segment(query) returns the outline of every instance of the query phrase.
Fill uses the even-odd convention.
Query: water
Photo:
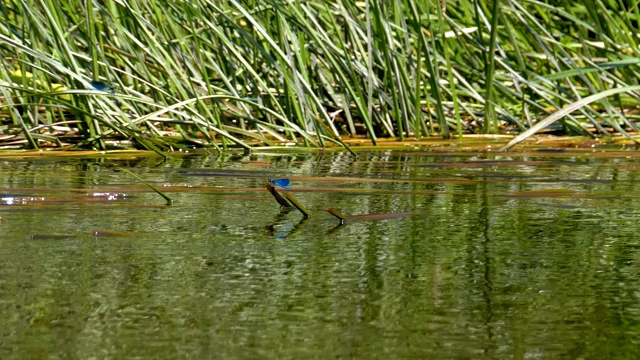
[[[313,155],[231,155],[224,157],[191,157],[162,163],[156,158],[50,159],[0,159],[0,341],[0,358],[243,358],[381,358],[628,358],[636,355],[640,340],[640,270],[638,152],[488,154],[380,151],[363,153],[357,162],[344,153]],[[268,178],[290,177],[293,195],[313,214],[306,220],[296,210],[284,214],[263,185]],[[331,206],[348,215],[411,213],[399,218],[355,221],[342,225],[324,210]],[[118,168],[124,167],[155,184],[175,200],[175,206],[164,206],[164,199]]]

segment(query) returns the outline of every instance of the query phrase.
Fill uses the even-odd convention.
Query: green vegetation
[[[345,137],[367,136],[375,145],[379,137],[395,137],[402,141],[436,135],[446,138],[471,133],[522,133],[528,136],[539,130],[594,136],[627,136],[638,130],[635,111],[638,98],[638,28],[640,5],[616,0],[571,1],[444,1],[239,1],[177,1],[155,0],[123,2],[83,0],[29,2],[8,0],[0,4],[0,54],[4,60],[0,72],[0,149],[57,147],[63,149],[99,149],[138,148],[161,152],[199,147],[305,146],[312,147],[342,145]],[[575,111],[549,118],[553,112],[568,107]]]

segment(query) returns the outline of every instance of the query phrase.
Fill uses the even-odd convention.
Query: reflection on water
[[[0,160],[0,358],[123,358],[147,357],[168,358],[469,358],[634,357],[640,340],[640,270],[638,153],[592,157],[568,152],[485,155],[382,151],[363,153],[357,161],[345,153],[314,155],[235,155],[225,158],[187,158],[159,164],[157,159],[64,159]],[[290,177],[293,195],[312,213],[305,221],[298,211],[282,211],[264,187],[266,178]],[[342,225],[324,210],[330,206],[348,215],[415,213],[420,215],[378,220],[371,218]],[[160,187],[177,201],[173,207],[164,206],[164,200],[134,179],[114,168],[124,166]]]

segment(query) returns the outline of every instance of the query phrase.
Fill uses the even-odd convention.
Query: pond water
[[[637,355],[640,338],[640,153],[629,151],[579,152],[531,151],[516,153],[412,151],[362,151],[357,161],[347,153],[299,154],[242,154],[174,159],[164,162],[155,157],[123,158],[2,158],[0,166],[0,358],[225,358],[275,358],[284,359],[341,358],[629,358]],[[267,178],[290,177],[293,188],[289,192],[312,213],[307,220],[297,210],[283,211],[263,186]],[[347,214],[384,214],[381,219],[363,219],[342,224],[325,211],[329,206]],[[118,169],[125,168],[155,185],[176,201],[172,206],[131,175]]]

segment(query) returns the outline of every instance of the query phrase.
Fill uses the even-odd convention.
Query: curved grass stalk
[[[607,90],[597,94],[595,94],[580,100],[556,112],[516,137],[506,145],[499,149],[499,151],[505,151],[539,131],[561,119],[572,112],[585,106],[593,102],[604,99],[610,96],[622,93],[640,91],[640,85],[635,85],[626,87]]]
[[[116,167],[117,170],[123,171],[129,174],[144,184],[156,193],[162,197],[166,200],[166,205],[169,206],[173,205],[174,201],[174,200],[156,187],[152,184],[134,173],[124,168],[120,167]]]

